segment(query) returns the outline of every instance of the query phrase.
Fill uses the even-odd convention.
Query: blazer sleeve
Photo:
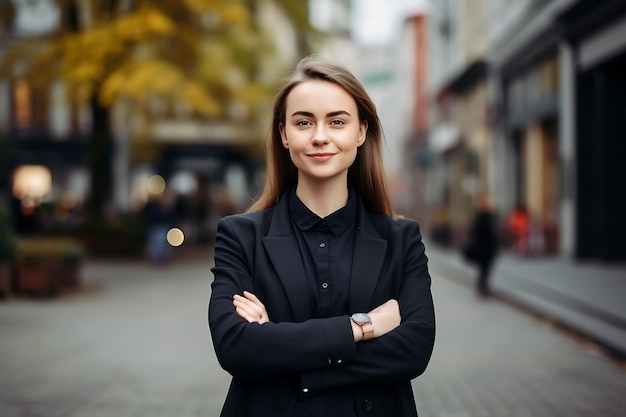
[[[401,315],[401,324],[397,328],[381,337],[356,344],[357,354],[336,367],[305,372],[301,376],[301,388],[308,388],[309,392],[340,386],[371,382],[380,383],[391,383],[411,380],[424,372],[430,359],[434,345],[435,335],[435,320],[434,307],[430,288],[431,280],[427,266],[427,258],[417,223],[410,220],[404,234],[403,265],[401,283],[396,296],[399,303]]]
[[[353,358],[357,353],[348,315],[322,319],[311,319],[301,323],[285,322],[270,322],[262,325],[247,322],[237,314],[232,303],[234,294],[241,294],[245,290],[254,292],[254,281],[251,273],[255,259],[255,251],[261,246],[260,235],[249,218],[234,216],[220,220],[216,234],[214,277],[209,304],[209,327],[217,358],[222,368],[235,377],[243,379],[263,379],[336,366],[339,359]]]

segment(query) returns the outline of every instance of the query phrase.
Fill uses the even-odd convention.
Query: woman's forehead
[[[350,109],[353,113],[357,107],[355,100],[344,88],[337,84],[328,81],[318,80],[309,80],[301,83],[294,87],[288,95],[286,100],[286,104],[288,116],[290,116],[292,111],[304,110],[313,111],[314,109],[325,110],[332,108],[332,111]]]

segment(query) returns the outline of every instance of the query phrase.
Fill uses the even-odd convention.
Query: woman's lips
[[[332,153],[318,153],[314,154],[309,154],[309,158],[310,156],[313,160],[321,162],[327,161],[333,157],[335,155]]]

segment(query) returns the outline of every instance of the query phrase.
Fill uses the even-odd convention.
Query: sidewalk
[[[525,258],[502,252],[496,262],[490,277],[490,285],[493,293],[537,313],[547,317],[589,338],[620,356],[626,356],[626,264],[610,265],[593,262],[578,262],[557,258]],[[476,275],[474,267],[463,259],[458,251],[439,247],[427,241],[427,254],[429,258],[455,270],[464,272],[463,276],[472,286]]]
[[[155,265],[141,259],[87,259],[83,272],[83,285],[80,290],[50,299],[13,298],[0,303],[0,417],[74,417],[195,417],[218,416],[231,378],[220,366],[215,356],[207,324],[207,302],[210,296],[212,249],[204,247],[178,250],[171,264]],[[479,300],[467,287],[473,283],[471,269],[460,273],[441,262],[432,260],[433,292],[437,305],[437,335],[432,358],[426,373],[413,381],[420,416],[436,417],[469,416],[546,417],[585,416],[624,417],[626,381],[624,368],[524,312],[499,299]],[[432,249],[431,257],[444,258],[449,254]]]

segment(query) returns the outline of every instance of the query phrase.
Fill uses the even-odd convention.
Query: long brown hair
[[[385,179],[382,152],[383,132],[376,108],[363,86],[346,68],[312,57],[308,57],[301,60],[294,71],[279,91],[274,102],[272,124],[266,143],[266,181],[264,189],[255,203],[249,208],[248,212],[266,209],[276,204],[286,187],[297,184],[297,169],[291,160],[287,149],[283,147],[279,127],[280,123],[286,123],[286,105],[287,97],[294,87],[305,81],[320,80],[336,84],[352,96],[357,106],[360,123],[367,122],[366,140],[359,148],[354,162],[348,171],[348,183],[355,187],[368,210],[393,217],[393,210]]]

